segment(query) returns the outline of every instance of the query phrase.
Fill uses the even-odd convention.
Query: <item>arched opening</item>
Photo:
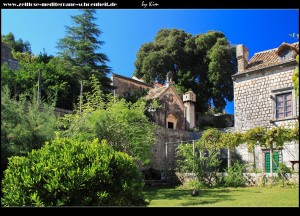
[[[176,129],[177,123],[177,119],[175,115],[173,114],[169,114],[167,118],[167,119],[166,123],[167,121],[166,127],[172,129]]]

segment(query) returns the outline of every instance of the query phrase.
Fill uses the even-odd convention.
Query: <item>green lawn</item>
[[[280,187],[256,187],[234,188],[227,188],[205,189],[201,190],[202,195],[195,197],[191,197],[192,189],[160,188],[150,188],[145,190],[146,200],[150,202],[148,206],[151,207],[193,207],[191,206],[206,207],[210,206],[219,207],[254,207],[258,206],[263,207],[282,207],[286,206],[295,207],[299,207],[299,187]]]

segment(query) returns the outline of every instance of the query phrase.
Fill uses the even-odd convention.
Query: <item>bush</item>
[[[212,187],[218,185],[220,181],[218,174],[220,164],[219,155],[219,151],[209,149],[205,151],[195,147],[194,153],[192,145],[186,144],[188,145],[181,145],[178,147],[177,154],[178,159],[177,162],[177,171],[181,173],[194,173],[200,185],[204,187]]]
[[[55,130],[58,129],[57,119],[54,110],[54,104],[48,104],[44,102],[38,105],[35,94],[27,94],[19,95],[19,99],[17,101],[16,97],[11,97],[11,93],[7,85],[6,86],[1,87],[1,178],[2,176],[2,171],[7,168],[7,158],[13,156],[24,156],[33,149],[39,149],[45,142],[55,138]],[[32,100],[28,100],[29,97]]]
[[[91,142],[86,141],[82,142],[64,138],[57,138],[50,143],[46,143],[40,150],[34,150],[25,157],[16,156],[9,158],[9,164],[7,169],[4,173],[4,178],[2,182],[2,193],[3,191],[2,205],[7,206],[119,206],[146,205],[142,192],[143,183],[137,166],[131,157],[124,153],[118,152],[114,150],[103,141],[99,144],[97,138]]]
[[[228,168],[226,172],[227,174],[224,178],[224,182],[225,186],[232,187],[240,187],[245,186],[246,180],[243,175],[243,171],[245,170],[245,165],[238,163],[240,162],[236,162],[229,168]]]

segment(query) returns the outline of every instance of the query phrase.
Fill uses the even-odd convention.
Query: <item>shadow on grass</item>
[[[173,188],[145,188],[145,193],[146,197],[149,201],[150,204],[152,200],[167,200],[171,203],[176,200],[176,201],[180,200],[180,206],[198,206],[210,204],[217,203],[224,200],[234,200],[234,198],[229,194],[231,194],[233,190],[225,189],[204,189],[200,190],[201,192],[200,196],[194,196],[196,197],[191,196],[193,190],[191,189],[177,189]]]

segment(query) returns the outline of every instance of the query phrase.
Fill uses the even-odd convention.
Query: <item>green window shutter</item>
[[[275,174],[278,170],[277,164],[278,166],[279,164],[279,153],[280,152],[276,151],[274,153],[273,151],[273,156],[274,160],[276,163],[276,165],[273,161],[273,171]],[[270,153],[266,153],[265,156],[265,169],[266,173],[270,173]]]
[[[265,156],[265,169],[266,173],[270,173],[270,153],[266,153]]]
[[[276,173],[277,173],[278,169],[277,165],[279,165],[279,152],[277,151],[278,152],[273,152],[273,158],[275,162],[275,164],[273,161],[273,172]]]

